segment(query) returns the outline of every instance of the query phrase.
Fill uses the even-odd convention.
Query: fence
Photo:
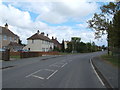
[[[2,60],[9,61],[10,59],[10,50],[5,50],[7,51],[2,51]]]
[[[35,52],[21,52],[20,54],[20,58],[26,58],[35,57],[42,56],[42,54]]]
[[[10,52],[10,56],[20,56],[20,58],[24,58],[37,57],[45,55],[59,55],[61,53],[57,52],[53,51],[54,52]]]

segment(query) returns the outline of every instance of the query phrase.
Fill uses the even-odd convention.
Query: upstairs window
[[[18,40],[16,39],[18,38],[14,37],[14,41]]]
[[[32,40],[32,43],[34,43],[34,40]]]
[[[5,40],[7,40],[7,36],[5,34],[3,38]]]
[[[9,41],[12,41],[12,37],[8,38],[11,40]]]

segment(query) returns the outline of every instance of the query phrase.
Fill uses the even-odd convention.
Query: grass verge
[[[101,58],[107,61],[113,65],[117,67],[120,67],[120,58],[118,58],[118,57],[106,54],[104,55],[102,55]]]
[[[10,56],[10,58],[20,59],[19,58],[21,57],[18,55],[14,56]]]

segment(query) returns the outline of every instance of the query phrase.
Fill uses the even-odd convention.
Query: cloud
[[[36,30],[40,30],[40,32],[44,32],[47,34],[49,34],[50,39],[52,36],[57,37],[60,42],[64,39],[65,40],[69,40],[74,36],[81,37],[82,41],[87,42],[88,42],[91,40],[89,39],[94,40],[94,33],[95,32],[86,30],[84,27],[87,26],[86,23],[78,24],[78,26],[76,27],[82,28],[84,29],[77,30],[70,26],[64,26],[66,25],[59,26],[61,25],[55,26],[51,26],[48,24],[41,21],[45,21],[51,23],[55,23],[55,24],[59,23],[68,22],[69,20],[78,21],[76,20],[81,20],[86,16],[92,13],[94,13],[97,8],[97,7],[96,3],[88,3],[84,2],[78,3],[73,3],[71,7],[71,3],[61,2],[60,3],[56,2],[50,3],[52,2],[46,3],[44,2],[40,3],[36,2],[32,3],[26,2],[28,3],[23,3],[23,2],[19,4],[18,3],[14,3],[14,5],[13,5],[9,3],[8,6],[1,3],[0,6],[0,25],[4,26],[3,25],[6,23],[6,19],[9,25],[10,30],[11,30],[16,34],[22,39],[23,43],[27,43],[26,40],[26,39],[32,35],[38,31]],[[38,14],[38,16],[35,21],[33,21],[31,16],[30,13],[31,12]],[[17,6],[19,7],[16,7]],[[92,8],[89,8],[90,7]],[[21,9],[18,9],[19,8]]]
[[[54,2],[50,8],[48,7],[44,8],[48,10],[44,10],[44,13],[40,13],[37,19],[45,21],[49,23],[52,23],[57,24],[66,22],[70,20],[77,21],[83,20],[81,19],[88,15],[92,13],[97,9],[97,5],[94,3],[79,2],[73,3],[60,2],[58,3],[59,2]]]
[[[49,23],[57,24],[66,22],[70,20],[70,19],[74,21],[78,21],[83,20],[81,19],[88,15],[95,12],[97,9],[98,8],[96,3],[95,2],[89,3],[85,0],[84,0],[81,2],[80,0],[76,0],[73,2],[72,0],[71,2],[65,1],[61,0],[63,1],[57,2],[46,2],[48,3],[44,2],[28,2],[22,3],[24,2],[13,3],[9,3],[17,7],[21,7],[25,10],[38,14],[37,20],[40,20],[45,21]]]

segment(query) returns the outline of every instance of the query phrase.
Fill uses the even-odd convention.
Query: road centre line
[[[63,65],[61,66],[63,67],[68,64],[66,63]]]
[[[105,86],[101,78],[100,78],[93,65],[91,60],[90,58],[90,62],[93,69],[100,82],[101,82],[103,86]]]
[[[39,70],[34,72],[26,76],[26,78],[31,76],[32,75],[41,71],[41,69]]]
[[[32,76],[40,79],[44,79],[45,78],[35,75],[30,75]]]
[[[47,79],[51,78],[57,71],[58,73],[58,70],[56,70],[56,71],[51,74],[51,75],[47,77]]]

